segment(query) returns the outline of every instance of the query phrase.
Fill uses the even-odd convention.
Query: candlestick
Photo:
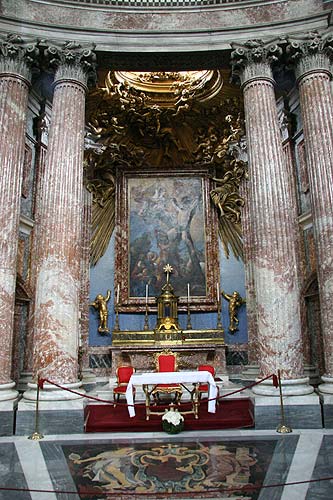
[[[115,318],[114,331],[119,331],[120,326],[119,325],[119,316],[118,305],[115,305]]]
[[[187,330],[188,330],[192,329],[191,320],[191,316],[190,311],[189,302],[187,302]]]
[[[217,329],[219,330],[223,330],[223,328],[221,318],[221,305],[220,296],[218,296],[217,307]]]
[[[149,326],[148,313],[148,304],[146,301],[145,314],[144,329],[145,331],[149,330]]]

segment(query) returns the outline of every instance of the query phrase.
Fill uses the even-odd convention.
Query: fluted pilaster
[[[303,376],[299,290],[297,276],[296,227],[289,177],[282,146],[272,77],[271,64],[282,53],[278,45],[255,41],[235,50],[232,55],[233,68],[239,75],[243,85],[246,130],[248,145],[249,167],[249,192],[252,235],[252,250],[253,270],[257,308],[257,327],[258,359],[260,370],[260,375],[265,376],[280,369],[282,378],[300,380],[303,388],[297,387],[297,394],[304,394],[312,392]],[[253,390],[258,394],[270,394],[269,389],[258,386]]]
[[[0,42],[0,163],[1,167],[0,184],[0,221],[1,227],[0,250],[0,400],[12,399],[17,396],[17,392],[13,388],[14,384],[11,380],[12,351],[15,298],[17,246],[20,211],[20,203],[24,155],[27,105],[29,87],[30,65],[33,61],[33,56],[38,52],[35,46],[25,44],[21,38],[15,35],[8,35],[6,39]]]
[[[333,313],[332,304],[333,282],[333,192],[332,188],[333,170],[333,97],[331,80],[332,76],[331,69],[333,42],[333,33],[320,34],[312,33],[302,39],[290,39],[287,49],[290,59],[296,63],[295,71],[298,79],[300,98],[311,199],[311,205],[318,269],[318,279],[321,313],[322,332],[324,341],[326,373],[323,379],[325,383],[319,387],[324,392],[333,393]]]

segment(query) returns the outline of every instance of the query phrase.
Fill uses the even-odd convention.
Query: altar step
[[[157,415],[151,415],[149,421],[146,420],[145,406],[141,404],[136,405],[136,415],[131,418],[128,413],[127,405],[123,403],[115,406],[107,404],[88,404],[85,409],[85,432],[89,433],[98,432],[157,432],[162,430],[161,416]],[[185,431],[204,430],[231,429],[254,428],[254,416],[252,399],[248,398],[242,398],[240,399],[226,399],[221,401],[217,406],[216,413],[208,413],[207,408],[207,400],[202,400],[199,412],[199,419],[195,419],[194,415],[190,414],[185,414]],[[186,411],[191,407],[188,403],[181,406],[179,411]]]

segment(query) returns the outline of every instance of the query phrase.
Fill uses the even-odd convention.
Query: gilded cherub
[[[239,321],[237,317],[237,313],[239,308],[242,304],[246,303],[246,300],[241,297],[238,291],[234,291],[231,295],[227,294],[222,290],[222,295],[225,299],[229,301],[229,330],[231,334],[235,333],[238,329],[238,327]]]
[[[109,332],[108,323],[108,315],[107,302],[109,301],[111,294],[110,290],[107,290],[107,293],[105,297],[101,294],[98,294],[95,299],[90,305],[91,306],[98,310],[99,314],[100,323],[98,329],[99,333],[105,333]]]

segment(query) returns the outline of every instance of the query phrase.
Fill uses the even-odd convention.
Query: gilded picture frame
[[[121,171],[117,175],[117,200],[115,253],[116,259],[115,296],[119,295],[119,310],[131,312],[144,311],[146,303],[153,309],[156,304],[156,298],[161,292],[161,287],[166,283],[166,276],[163,269],[166,264],[171,264],[173,271],[170,276],[170,281],[179,300],[179,310],[186,309],[188,301],[198,311],[213,310],[216,306],[216,284],[219,280],[219,269],[217,227],[217,218],[210,200],[211,181],[207,171],[184,170],[180,172],[171,171],[160,174],[150,171],[137,173]]]

